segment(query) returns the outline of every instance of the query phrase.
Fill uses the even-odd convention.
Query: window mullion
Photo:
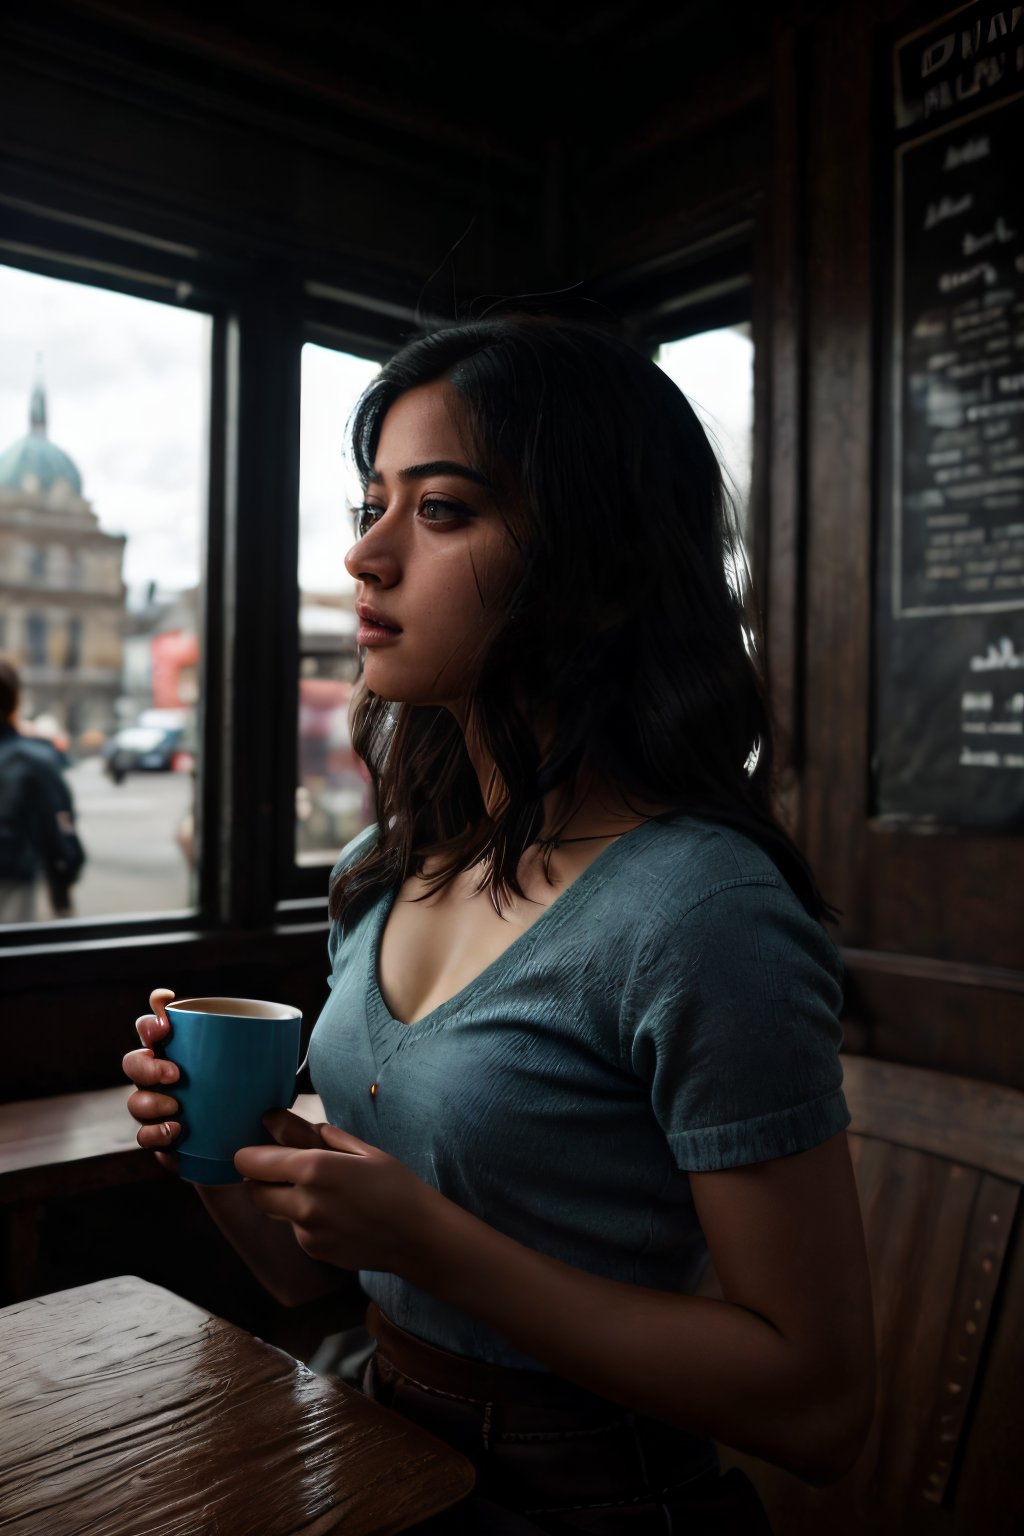
[[[226,416],[223,665],[221,677],[221,818],[216,832],[220,921],[225,925],[257,928],[273,922],[281,818],[293,817],[297,590],[295,579],[298,541],[297,506],[301,289],[286,272],[265,270],[252,279],[228,328],[225,403]]]

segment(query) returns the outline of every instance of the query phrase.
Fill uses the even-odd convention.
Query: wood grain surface
[[[4,1383],[0,1439],[0,1529],[8,1536],[307,1536],[338,1531],[354,1536],[399,1532],[460,1500],[473,1486],[472,1465],[451,1448],[337,1380],[322,1378],[290,1357],[167,1291],[132,1277],[121,1277],[34,1299],[0,1311],[0,1371]]]
[[[166,1176],[151,1154],[136,1145],[137,1125],[129,1116],[125,1103],[133,1089],[127,1082],[120,1087],[0,1104],[0,1202],[36,1198]],[[315,1094],[298,1095],[293,1107],[295,1113],[315,1123],[324,1119],[321,1101]]]

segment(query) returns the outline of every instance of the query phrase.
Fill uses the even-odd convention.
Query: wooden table
[[[471,1490],[472,1464],[450,1447],[339,1381],[322,1378],[278,1350],[165,1290],[132,1277],[118,1277],[0,1309],[0,1528],[6,1536],[315,1536],[337,1531],[353,1536],[398,1532],[454,1504]]]

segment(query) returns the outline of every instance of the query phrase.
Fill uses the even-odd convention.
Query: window
[[[22,626],[11,625],[7,638],[22,684],[19,729],[53,741],[63,754],[87,863],[75,891],[76,915],[86,918],[151,914],[190,908],[196,901],[196,856],[192,827],[202,542],[205,532],[211,320],[202,312],[0,265],[0,333],[6,365],[0,388],[0,602],[13,613],[31,601]],[[43,887],[36,894],[36,920],[51,917]],[[19,531],[30,543],[26,558],[16,559]]]
[[[67,646],[65,665],[68,670],[76,670],[81,664],[83,624],[82,618],[76,615],[71,617],[68,621]],[[70,712],[74,715],[75,725],[74,735],[82,731],[81,721],[83,717],[82,701],[76,698],[71,701]]]
[[[654,359],[683,391],[708,434],[722,467],[726,488],[732,499],[740,532],[748,548],[750,540],[749,514],[753,439],[753,341],[750,323],[740,323],[695,334],[660,345]]]
[[[25,658],[30,669],[42,669],[47,666],[48,658],[47,648],[48,622],[46,615],[33,611],[26,617],[25,632]],[[25,709],[25,701],[23,697],[21,709]]]
[[[358,669],[354,585],[343,562],[353,538],[349,508],[358,489],[345,480],[346,426],[359,395],[378,370],[377,362],[308,342],[302,348],[299,510],[299,651],[298,746],[295,839],[295,857],[298,865],[332,866],[341,848],[373,818],[368,773],[352,750],[348,727],[348,704]]]

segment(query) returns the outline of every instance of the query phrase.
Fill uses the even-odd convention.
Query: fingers
[[[171,1096],[144,1090],[133,1092],[128,1098],[127,1107],[132,1117],[141,1123],[146,1124],[177,1117],[180,1112],[178,1101]]]
[[[174,1000],[175,994],[172,990],[165,988],[155,988],[150,995],[150,1006],[156,1016],[161,1020],[164,1025],[168,1025],[165,1009],[166,1004]]]
[[[165,1011],[166,1005],[174,999],[176,993],[166,988],[155,988],[150,995],[150,1007],[154,1012],[138,1017],[135,1027],[144,1047],[151,1047],[163,1041],[169,1033],[171,1027]]]
[[[373,1150],[370,1146],[344,1130],[327,1124],[322,1124],[315,1128],[319,1131],[323,1144],[332,1150],[359,1155],[368,1153]]]
[[[171,1171],[177,1171],[178,1159],[170,1151],[181,1132],[181,1124],[176,1118],[180,1108],[177,1099],[162,1090],[177,1082],[180,1076],[179,1069],[174,1063],[157,1056],[153,1047],[158,1046],[170,1032],[170,1024],[163,1009],[176,995],[168,989],[158,988],[150,994],[150,1005],[154,1012],[137,1018],[135,1027],[143,1048],[126,1053],[122,1062],[122,1070],[136,1088],[127,1101],[128,1112],[141,1125],[136,1137],[139,1146],[156,1152],[158,1161]]]
[[[180,1122],[171,1119],[157,1123],[143,1124],[138,1131],[136,1138],[138,1145],[144,1149],[162,1152],[168,1151],[174,1144],[181,1131]]]
[[[290,1111],[282,1109],[276,1109],[263,1116],[263,1124],[275,1139],[282,1147],[315,1149],[322,1150],[324,1144],[320,1136],[320,1128],[314,1125]]]
[[[125,1074],[136,1086],[136,1091],[128,1097],[127,1106],[130,1115],[143,1126],[136,1138],[140,1145],[149,1148],[167,1147],[180,1132],[180,1125],[174,1118],[179,1112],[178,1101],[169,1094],[159,1091],[161,1087],[177,1081],[179,1074],[178,1069],[173,1063],[156,1058],[151,1050],[143,1049],[127,1053],[122,1064]],[[171,1129],[165,1128],[169,1122]]]
[[[293,1184],[309,1182],[312,1172],[309,1148],[296,1149],[274,1145],[242,1147],[235,1155],[234,1162],[236,1169],[243,1177],[268,1183]]]
[[[162,1019],[154,1014],[147,1014],[139,1017],[135,1023],[136,1031],[143,1045],[149,1047],[159,1045],[166,1039],[170,1032],[170,1026],[166,1016]]]
[[[170,1061],[156,1057],[152,1049],[144,1048],[126,1053],[122,1061],[122,1069],[127,1077],[139,1088],[154,1089],[177,1082],[180,1075],[177,1065]]]
[[[252,1206],[264,1215],[272,1218],[300,1224],[309,1217],[309,1201],[307,1193],[291,1185],[254,1181],[245,1185]]]

